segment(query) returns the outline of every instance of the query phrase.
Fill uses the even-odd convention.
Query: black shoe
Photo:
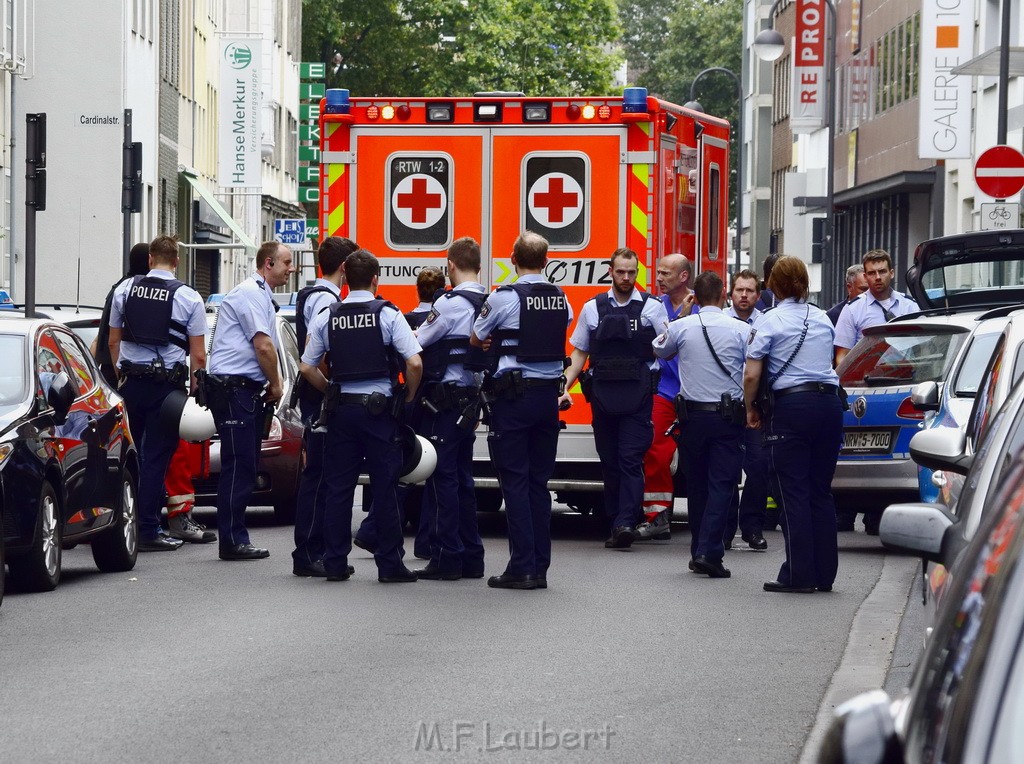
[[[302,564],[293,561],[293,575],[301,577],[309,577],[326,578],[328,574],[324,567],[323,560],[316,560],[310,563]]]
[[[776,580],[763,583],[763,589],[768,592],[797,593],[811,593],[815,592],[815,587],[798,587],[784,584]]]
[[[634,529],[626,526],[622,526],[614,529],[610,538],[605,543],[605,548],[629,548],[635,539],[636,535]]]
[[[723,545],[725,550],[731,550],[733,543],[734,538],[731,537],[723,541]]]
[[[353,543],[355,546],[368,552],[371,554],[375,554],[376,549],[376,545],[364,541],[357,536],[353,538]]]
[[[462,577],[472,579],[480,579],[484,577],[484,568],[480,567],[480,568],[463,569]]]
[[[141,552],[151,552],[174,551],[182,547],[185,542],[160,533],[155,539],[139,542],[138,549]]]
[[[688,567],[689,571],[696,572],[696,568],[695,566],[694,559],[691,558],[688,562]]]
[[[536,589],[548,589],[546,577],[537,577],[537,584]]]
[[[425,560],[429,561],[431,559],[431,555],[428,551],[427,553],[422,552],[414,551],[414,556],[416,559]]]
[[[721,561],[711,561],[706,556],[700,555],[693,559],[693,570],[698,573],[702,573],[707,575],[711,578],[727,578],[731,577],[731,572],[723,565]]]
[[[498,576],[491,576],[488,580],[488,587],[493,588],[532,590],[538,588],[538,581],[536,576],[532,575],[515,575],[504,573]]]
[[[462,577],[462,573],[448,572],[444,571],[433,565],[427,565],[425,568],[419,569],[416,573],[419,579],[450,581],[458,580]]]
[[[827,592],[832,592],[833,588],[831,585],[827,585],[829,586],[821,586],[817,587],[817,591],[822,592],[829,593]]]
[[[414,582],[418,580],[417,572],[403,567],[394,573],[386,575],[378,575],[378,581],[382,583],[403,583]]]
[[[221,560],[232,561],[255,560],[269,557],[269,552],[267,549],[256,547],[250,543],[245,544],[239,544],[228,547],[221,547],[219,551],[219,556]]]
[[[743,541],[747,543],[750,549],[756,551],[766,551],[768,547],[767,542],[760,533],[753,533],[751,534],[743,534],[742,537]]]
[[[343,573],[327,573],[325,572],[326,580],[330,582],[337,582],[349,580],[349,579],[354,573],[354,567],[350,564]]]

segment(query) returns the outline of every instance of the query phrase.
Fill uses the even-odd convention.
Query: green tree
[[[622,30],[620,42],[627,64],[627,78],[630,84],[649,87],[648,77],[656,56],[665,47],[669,37],[668,23],[677,4],[677,0],[619,0],[619,19]]]

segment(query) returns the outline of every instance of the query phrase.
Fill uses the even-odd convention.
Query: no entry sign
[[[978,188],[984,193],[996,199],[1005,199],[1018,193],[1024,186],[1024,154],[1012,147],[1004,145],[998,145],[983,152],[975,164],[975,177]]]

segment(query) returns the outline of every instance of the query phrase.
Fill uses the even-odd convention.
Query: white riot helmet
[[[176,390],[168,395],[161,407],[160,414],[160,420],[165,427],[176,428],[179,437],[184,440],[195,443],[209,440],[216,432],[216,425],[211,412],[206,408],[199,405],[195,399],[186,395],[184,391]]]
[[[403,462],[400,473],[399,482],[408,485],[424,483],[432,474],[436,466],[437,460],[436,452],[432,444],[426,439],[416,434],[410,426],[402,426],[399,433],[402,443]]]

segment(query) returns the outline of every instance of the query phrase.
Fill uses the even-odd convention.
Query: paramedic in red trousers
[[[206,366],[205,334],[206,328],[205,307],[201,295],[174,277],[178,262],[178,243],[174,237],[160,236],[151,243],[149,253],[150,273],[126,280],[116,289],[111,305],[108,345],[113,367],[118,368],[122,381],[119,390],[126,403],[130,428],[140,456],[139,502],[139,550],[144,552],[167,551],[178,549],[184,543],[163,533],[160,522],[161,511],[164,505],[165,477],[169,463],[179,444],[178,433],[165,427],[160,420],[161,405],[174,390],[186,388],[192,378],[189,367],[190,356],[193,372]]]
[[[667,433],[675,419],[673,402],[679,391],[679,375],[676,361],[661,361],[658,388],[653,400],[652,418],[654,430],[653,442],[644,459],[644,473],[645,479],[643,503],[644,516],[637,528],[637,539],[670,539],[670,525],[674,496],[674,482],[670,464],[677,451],[677,442]],[[680,254],[670,254],[660,259],[657,269],[657,282],[669,322],[695,310],[691,288],[692,267],[688,259]]]
[[[473,322],[481,310],[487,292],[479,282],[481,263],[480,245],[469,236],[455,240],[448,250],[447,269],[453,288],[437,298],[427,318],[416,333],[423,350],[424,377],[419,400],[422,404],[418,432],[433,444],[437,454],[436,468],[426,484],[421,512],[421,529],[426,525],[430,556],[430,564],[418,571],[419,578],[433,580],[456,580],[460,578],[482,578],[484,574],[484,549],[477,526],[475,487],[472,471],[473,450],[479,410],[479,387],[473,371],[481,368],[483,350],[470,345]]]
[[[605,543],[605,548],[627,548],[632,544],[641,513],[644,488],[643,461],[653,439],[652,400],[659,363],[652,350],[652,341],[668,324],[666,309],[660,300],[636,288],[638,257],[633,250],[623,248],[615,251],[610,259],[609,273],[613,286],[607,293],[598,295],[585,303],[570,341],[573,348],[570,365],[566,372],[566,391],[559,402],[566,406],[573,404],[569,390],[580,375],[589,358],[589,369],[584,375],[585,394],[592,407],[594,438],[604,474],[604,505],[611,529],[611,536]]]
[[[296,496],[296,516],[294,529],[293,574],[302,577],[326,577],[322,559],[324,550],[323,521],[326,503],[326,482],[324,476],[324,468],[326,457],[326,429],[314,427],[320,416],[323,395],[301,376],[296,382],[296,392],[304,428],[305,461]],[[342,264],[347,256],[359,248],[349,238],[327,237],[320,245],[317,252],[317,264],[321,275],[314,283],[299,290],[296,302],[296,331],[300,353],[305,350],[308,329],[316,316],[340,300],[343,273]]]
[[[768,545],[763,536],[765,521],[769,474],[768,456],[762,445],[761,431],[748,428],[744,434],[743,470],[746,476],[741,499],[738,488],[732,497],[724,538],[725,549],[730,549],[738,526],[741,532],[741,538],[752,551],[767,551]],[[755,307],[760,295],[760,282],[756,273],[750,269],[740,271],[732,277],[731,306],[725,311],[727,315],[742,321],[749,327],[763,314]]]
[[[551,497],[547,484],[554,470],[560,425],[558,409],[565,355],[565,335],[573,314],[563,291],[543,278],[549,243],[542,237],[529,231],[518,236],[510,256],[519,278],[513,285],[500,287],[489,296],[473,326],[472,344],[482,346],[489,338],[498,357],[497,371],[489,382],[487,394],[492,397],[488,446],[498,473],[508,521],[510,559],[504,573],[488,580],[489,587],[512,589],[546,588],[551,551],[550,521]]]
[[[661,358],[679,357],[680,395],[677,399],[681,462],[687,479],[689,524],[691,532],[691,551],[690,570],[716,578],[728,578],[731,574],[722,563],[724,553],[723,536],[729,507],[742,467],[742,446],[746,417],[743,407],[743,372],[748,326],[723,313],[725,299],[723,283],[718,274],[708,270],[695,279],[694,289],[699,312],[670,323],[666,331],[653,342],[654,351]]]
[[[276,305],[271,290],[285,285],[294,271],[292,250],[277,242],[264,242],[257,251],[254,274],[244,280],[224,297],[218,312],[211,352],[210,377],[216,377],[221,395],[208,395],[221,443],[221,469],[217,493],[217,513],[220,559],[228,561],[256,560],[269,557],[269,550],[252,545],[245,522],[245,514],[249,499],[255,487],[262,440],[264,408],[279,400],[283,395],[275,328]]]
[[[422,375],[421,349],[405,319],[394,305],[375,296],[381,267],[375,255],[361,248],[346,257],[344,269],[349,295],[314,318],[300,365],[301,374],[318,390],[325,394],[324,406],[327,417],[327,449],[331,462],[325,468],[328,496],[324,527],[325,549],[323,563],[328,581],[347,581],[354,572],[348,562],[352,537],[351,533],[354,493],[364,461],[374,496],[373,522],[378,536],[374,555],[380,583],[415,583],[417,574],[404,565],[402,522],[395,494],[402,462],[397,415],[404,403],[414,399]],[[326,355],[329,359],[330,381],[324,376],[319,366]],[[405,387],[397,385],[399,367],[405,362]]]

